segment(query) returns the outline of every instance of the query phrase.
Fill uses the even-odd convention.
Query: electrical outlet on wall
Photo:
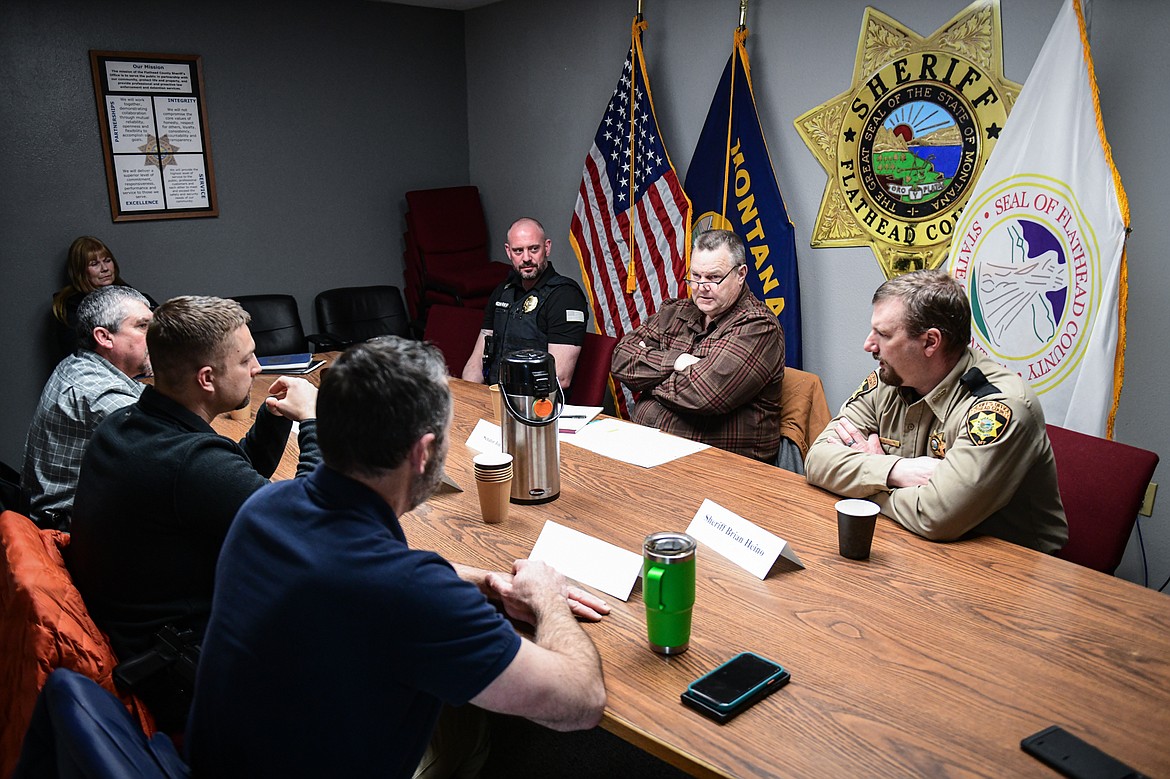
[[[1157,487],[1157,483],[1152,482],[1148,485],[1139,513],[1140,514],[1148,517],[1152,515],[1153,508]]]

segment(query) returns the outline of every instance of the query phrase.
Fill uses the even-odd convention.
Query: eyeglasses
[[[693,289],[701,289],[705,291],[709,291],[720,285],[723,281],[740,267],[739,265],[733,267],[719,279],[713,281],[699,280],[688,278],[684,281]]]

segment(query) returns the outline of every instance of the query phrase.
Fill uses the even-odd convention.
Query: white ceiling
[[[389,2],[399,4],[464,11],[474,8],[491,4],[499,0],[377,0],[383,2]]]

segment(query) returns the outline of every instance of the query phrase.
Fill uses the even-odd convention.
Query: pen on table
[[[587,415],[579,414],[577,415],[562,415],[558,418],[563,419],[585,419]]]

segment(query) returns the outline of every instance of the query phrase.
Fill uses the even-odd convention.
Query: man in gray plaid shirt
[[[83,452],[96,426],[113,411],[136,402],[144,387],[132,377],[150,373],[145,334],[153,315],[145,297],[132,288],[112,284],[88,294],[78,308],[79,349],[56,366],[42,393],[26,440],[22,485],[29,493],[29,515],[40,527],[68,530]]]

